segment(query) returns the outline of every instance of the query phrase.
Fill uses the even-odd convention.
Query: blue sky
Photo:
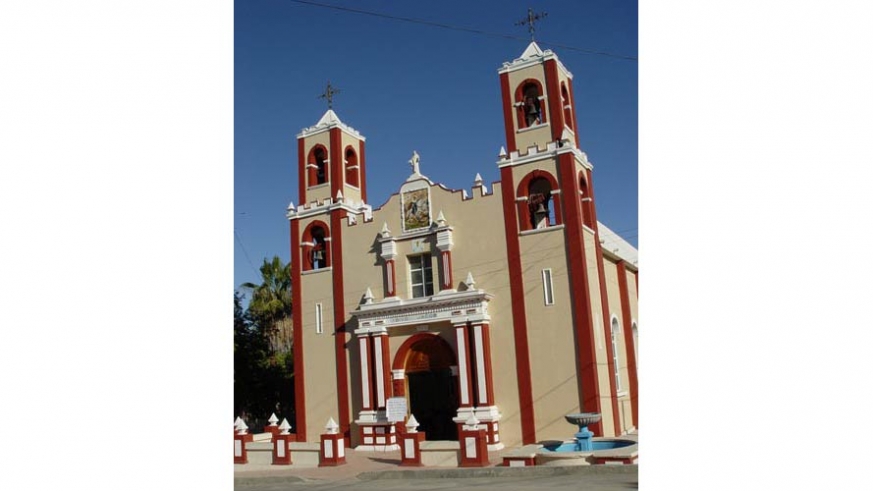
[[[539,0],[526,2],[470,1],[417,2],[316,0],[322,3],[517,37],[511,39],[447,29],[280,0],[251,0],[235,3],[234,76],[234,284],[259,281],[257,270],[263,259],[277,255],[289,261],[288,221],[284,216],[288,201],[297,201],[297,174],[296,135],[302,128],[313,125],[327,109],[325,101],[317,98],[329,81],[340,90],[333,107],[341,119],[367,137],[367,181],[370,204],[380,206],[408,175],[408,159],[414,149],[421,155],[421,172],[451,188],[470,188],[478,171],[488,184],[498,179],[496,156],[505,143],[497,68],[521,54],[529,42],[527,28],[513,25],[527,16],[527,7],[549,14],[537,24],[536,38],[542,49],[553,49],[573,74],[581,146],[595,167],[594,182],[600,220],[637,246],[637,138],[637,61],[588,53],[579,50],[600,51],[633,58],[637,56],[637,3],[600,0],[580,2]],[[553,43],[579,49],[557,47]]]

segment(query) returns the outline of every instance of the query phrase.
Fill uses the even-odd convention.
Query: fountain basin
[[[596,440],[592,442],[592,451],[609,450],[631,446],[636,444],[636,441],[628,440],[614,439],[616,440]],[[550,452],[575,452],[577,443],[574,441],[569,441],[558,444],[543,445],[543,449]]]
[[[592,424],[599,422],[601,419],[601,413],[574,413],[572,414],[565,415],[565,420],[570,423],[576,425],[580,428],[586,427]]]
[[[581,466],[602,463],[608,461],[635,462],[638,455],[638,444],[635,440],[615,438],[600,438],[592,440],[593,451],[576,451],[576,441],[548,442],[541,446],[536,452],[535,463],[539,466]]]

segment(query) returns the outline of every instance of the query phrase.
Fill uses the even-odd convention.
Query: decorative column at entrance
[[[490,450],[498,450],[504,447],[500,441],[498,421],[501,417],[496,405],[494,397],[490,342],[490,325],[486,322],[476,322],[471,325],[473,347],[471,351],[475,366],[475,378],[476,386],[475,397],[476,403],[475,416],[486,429],[488,446]]]
[[[467,322],[454,324],[457,345],[459,398],[459,404],[457,415],[453,420],[458,426],[459,433],[462,426],[473,414],[474,410],[473,387],[468,329]]]
[[[387,399],[390,395],[390,377],[388,357],[389,352],[387,331],[383,328],[364,328],[354,331],[358,337],[361,361],[362,408],[355,423],[358,424],[361,444],[355,449],[374,451],[387,451],[399,449],[395,425],[387,420],[385,408]]]

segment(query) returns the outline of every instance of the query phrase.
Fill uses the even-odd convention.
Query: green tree
[[[269,340],[272,351],[282,355],[289,353],[293,342],[292,310],[290,264],[284,264],[278,256],[274,256],[270,262],[265,258],[260,269],[262,283],[258,285],[250,282],[242,283],[242,287],[250,290],[252,294],[249,310],[256,323],[262,327]]]
[[[294,424],[293,359],[293,352],[277,353],[272,350],[267,336],[250,311],[242,309],[242,295],[238,292],[234,292],[234,415],[243,417],[253,432],[259,432],[272,412],[280,418],[286,418]]]

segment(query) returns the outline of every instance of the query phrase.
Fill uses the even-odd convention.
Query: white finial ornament
[[[481,186],[483,183],[483,179],[480,174],[481,173],[477,173],[474,179],[474,186]]]
[[[289,434],[289,432],[291,428],[290,424],[287,421],[287,419],[283,418],[282,422],[279,426],[280,432],[280,434],[285,435]]]
[[[446,224],[446,220],[442,211],[441,209],[437,217],[436,221],[439,226],[445,226]]]
[[[337,192],[335,201],[338,202],[342,202],[344,199],[344,197],[340,189]]]
[[[237,429],[238,429],[241,423],[243,423],[241,417],[237,417],[235,420],[234,424],[234,428]]]
[[[507,153],[505,147],[503,146],[500,147],[499,157],[504,158],[508,157],[507,156]]]
[[[268,422],[271,424],[268,426],[274,426],[278,423],[278,419],[275,414],[276,413],[272,413],[270,419],[269,417]]]
[[[246,435],[247,433],[248,426],[241,419],[237,427],[237,433],[240,435]]]
[[[292,200],[291,202],[289,202],[287,209],[287,211],[292,212],[296,210],[296,208]]]
[[[380,233],[381,233],[382,237],[389,237],[391,234],[387,224],[387,222],[383,222],[383,226]]]
[[[465,280],[465,283],[468,289],[472,290],[475,286],[475,281],[471,272],[468,272],[468,274]]]
[[[562,133],[561,138],[561,143],[564,144],[571,144],[575,141],[572,135],[566,127],[565,127]]]
[[[364,302],[367,306],[373,303],[374,297],[370,288],[368,287],[365,293],[364,298]]]
[[[337,434],[338,432],[338,427],[337,423],[333,420],[332,416],[327,423],[325,427],[327,434]]]
[[[405,426],[407,430],[407,433],[415,433],[417,432],[417,428],[419,424],[415,418],[414,415],[411,414]]]
[[[419,167],[420,157],[418,153],[414,149],[411,159],[408,161],[412,168],[413,172],[413,174],[417,174],[416,175],[420,174]]]
[[[475,414],[471,414],[471,415],[465,422],[465,428],[463,429],[472,430],[477,430],[480,422],[476,417]]]

